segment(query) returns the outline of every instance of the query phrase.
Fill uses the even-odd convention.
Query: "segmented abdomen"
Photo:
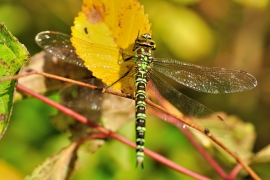
[[[146,115],[146,101],[145,103],[146,97],[147,73],[150,71],[152,60],[152,54],[150,49],[148,48],[141,48],[136,51],[135,62],[136,67],[136,71],[134,75],[135,81],[135,97],[136,115],[135,113],[136,121],[136,145],[137,165],[140,164],[143,168],[144,152],[144,142],[146,127],[145,129]]]
[[[145,131],[146,109],[146,105],[145,101],[146,97],[146,83],[145,73],[143,72],[137,72],[135,75],[135,82],[136,90],[135,101],[136,115],[135,113],[136,119],[136,146],[137,164],[142,164],[144,159],[144,143]]]

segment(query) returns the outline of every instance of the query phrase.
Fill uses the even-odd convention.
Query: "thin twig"
[[[229,177],[229,179],[233,179],[231,180],[235,179],[235,178],[239,172],[242,168],[240,164],[237,164],[233,169],[230,174]]]
[[[74,118],[80,122],[95,128],[96,129],[107,136],[115,139],[135,149],[136,148],[135,143],[101,126],[81,115],[68,108],[57,103],[49,99],[44,96],[37,93],[19,84],[17,86],[17,90],[20,90],[19,91],[27,94],[40,100],[66,114]],[[210,179],[206,177],[189,170],[189,169],[184,168],[160,155],[151,151],[150,150],[145,148],[145,154],[152,158],[173,169],[177,171],[187,175],[194,178],[204,180],[208,180]]]

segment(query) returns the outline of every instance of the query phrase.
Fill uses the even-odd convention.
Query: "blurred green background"
[[[241,69],[254,75],[258,81],[258,86],[253,90],[241,93],[218,95],[199,93],[181,86],[177,87],[182,92],[205,105],[215,111],[222,111],[230,115],[235,115],[244,121],[254,124],[257,136],[254,148],[255,153],[270,143],[269,133],[270,127],[270,113],[269,109],[270,101],[270,9],[268,0],[249,1],[239,0],[210,0],[206,1],[186,0],[141,0],[140,4],[144,5],[145,13],[149,15],[149,19],[152,24],[153,36],[157,44],[156,57],[165,57],[177,59],[199,65]],[[0,179],[21,179],[26,175],[31,173],[34,168],[52,154],[56,153],[62,148],[69,144],[66,134],[62,134],[53,127],[49,117],[57,112],[53,109],[34,99],[28,98],[22,101],[15,103],[12,116],[8,130],[0,142],[0,175]],[[34,41],[36,33],[47,30],[54,30],[70,34],[70,28],[73,24],[73,20],[81,6],[81,1],[59,0],[50,1],[44,0],[0,0],[0,22],[4,22],[7,27],[27,48],[31,55],[41,51]],[[74,179],[121,179],[128,174],[131,179],[192,179],[177,173],[146,157],[145,170],[134,169],[134,150],[111,140],[95,154],[91,155],[81,151],[80,167]],[[169,158],[187,168],[215,179],[219,179],[217,175],[202,157],[176,128],[162,121],[150,119],[147,123],[147,147]],[[130,139],[134,139],[133,127],[135,122],[130,122],[121,129],[122,134]],[[125,152],[126,156],[117,159],[115,152],[119,150]],[[222,162],[223,167],[228,171],[234,166],[226,162]],[[57,95],[51,95],[50,98],[57,99]]]

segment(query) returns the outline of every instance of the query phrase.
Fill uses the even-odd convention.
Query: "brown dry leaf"
[[[43,72],[49,73],[63,77],[66,77],[71,79],[78,80],[84,79],[92,77],[91,72],[84,68],[70,64],[58,59],[50,54],[50,53],[43,51],[41,52],[36,54],[30,58],[29,63],[25,66],[23,68],[21,72],[25,74],[25,70],[30,69],[28,68]],[[38,93],[45,93],[49,91],[59,90],[61,88],[65,85],[65,82],[64,82],[57,80],[46,78],[42,76],[38,75],[33,75],[22,78],[19,79],[19,83],[30,89],[31,89]]]
[[[75,167],[75,163],[77,159],[77,155],[78,145],[77,143],[72,143],[67,147],[63,149],[58,153],[49,158],[34,170],[32,174],[26,177],[25,180],[65,180],[70,178]]]
[[[231,150],[233,152],[234,152],[243,159],[245,160],[249,160],[253,155],[252,148],[253,150],[255,139],[256,141],[256,133],[254,127],[254,125],[248,122],[244,122],[236,116],[232,115],[233,116],[228,116],[224,113],[222,113],[222,116],[227,124],[229,128],[229,130],[227,134],[223,137],[218,138],[223,144],[225,146]],[[194,132],[205,146],[209,148],[213,145],[226,157],[226,159],[232,163],[236,161],[229,155],[220,147],[214,143],[208,138],[204,135],[203,134]]]

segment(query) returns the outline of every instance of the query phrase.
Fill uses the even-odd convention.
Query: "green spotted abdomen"
[[[142,72],[139,72],[135,74],[135,83],[136,87],[135,102],[136,110],[135,114],[136,120],[136,144],[137,164],[142,164],[144,157],[144,141],[145,133],[146,109],[146,105],[145,101],[146,97],[146,78],[143,78],[143,75],[144,76]]]
[[[135,102],[136,110],[135,114],[136,120],[136,146],[137,164],[141,164],[143,168],[144,152],[145,135],[146,127],[145,129],[146,117],[146,93],[147,77],[147,73],[151,70],[152,56],[151,50],[148,48],[140,48],[136,50],[135,61],[136,70],[134,75],[135,81]]]

